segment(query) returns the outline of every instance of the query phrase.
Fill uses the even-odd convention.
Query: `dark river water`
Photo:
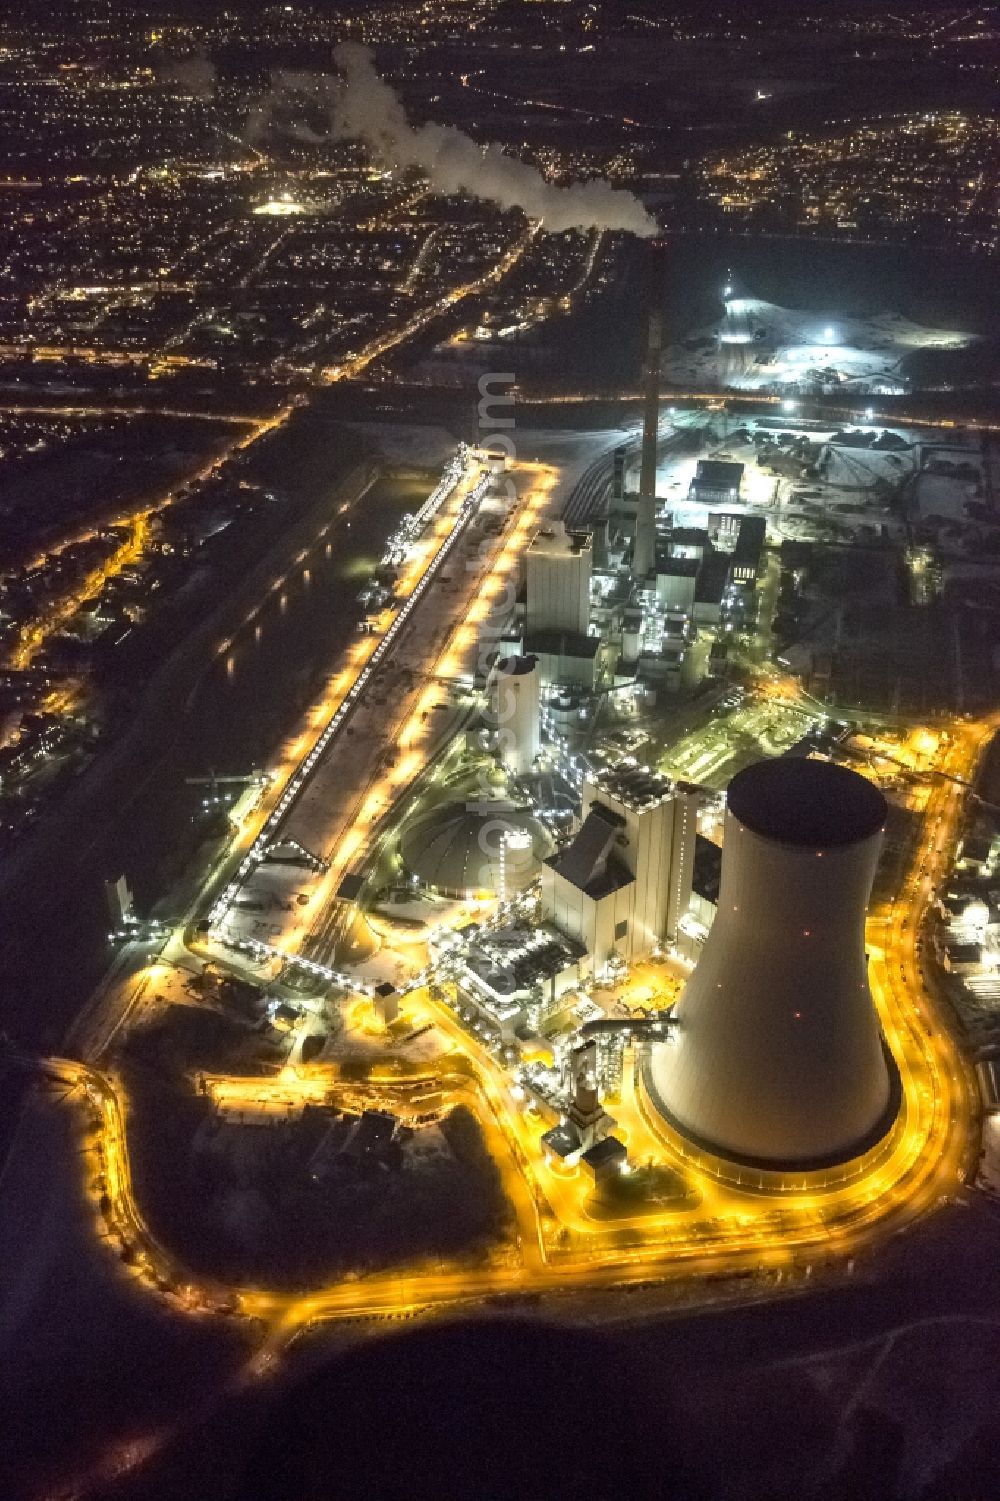
[[[184,777],[244,773],[256,764],[263,767],[314,697],[352,635],[362,610],[356,597],[381,557],[385,542],[407,506],[426,497],[426,489],[381,483],[327,537],[316,542],[276,590],[268,594],[256,617],[237,632],[229,650],[213,659],[189,703],[166,765],[156,773],[108,848],[108,857],[128,873],[141,910],[163,890],[164,876],[175,876],[176,817],[201,799],[203,788],[185,788]]]
[[[208,829],[195,821],[206,788],[187,785],[185,778],[246,773],[254,764],[265,767],[335,665],[363,610],[356,598],[402,513],[426,499],[427,485],[382,481],[290,570],[281,587],[268,594],[255,617],[238,631],[228,652],[206,660],[205,669],[180,718],[169,726],[162,754],[136,767],[126,806],[101,808],[95,840],[69,876],[54,868],[48,870],[45,911],[28,899],[7,902],[0,994],[3,1022],[17,1042],[52,1049],[110,959],[103,882],[107,875],[124,871],[134,892],[139,913],[148,912],[207,849]]]

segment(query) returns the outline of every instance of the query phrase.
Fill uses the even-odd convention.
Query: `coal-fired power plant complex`
[[[887,810],[882,793],[855,772],[820,760],[787,758],[752,765],[735,776],[729,785],[718,912],[696,967],[679,1000],[670,1039],[655,1046],[647,1071],[648,1092],[660,1113],[699,1148],[735,1162],[769,1170],[825,1168],[859,1155],[885,1135],[895,1114],[897,1072],[882,1038],[867,979],[864,926]]]

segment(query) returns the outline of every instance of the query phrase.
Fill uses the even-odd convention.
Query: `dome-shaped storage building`
[[[653,1101],[668,1120],[701,1147],[723,1157],[764,1168],[818,1168],[854,1157],[878,1140],[892,1124],[896,1073],[885,1049],[868,984],[863,928],[887,810],[882,793],[856,773],[823,761],[789,758],[752,765],[737,775],[729,786],[718,910],[701,957],[676,1006],[673,1037],[655,1048],[645,1075]]]
[[[403,830],[399,848],[404,865],[426,887],[452,897],[511,895],[525,886],[537,875],[542,861],[552,852],[553,842],[544,825],[528,811],[512,809],[508,802],[449,802],[438,805],[414,818]]]

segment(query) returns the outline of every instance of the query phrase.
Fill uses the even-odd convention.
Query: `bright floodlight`
[[[794,400],[785,398],[787,399],[782,400],[781,407],[784,412],[788,413],[795,412],[797,403]]]
[[[724,288],[724,297],[728,299],[732,296],[733,292],[733,288],[731,284],[727,284]]]
[[[824,330],[824,340],[828,343],[833,342],[835,337],[835,329],[831,326],[827,326]]]
[[[253,213],[259,216],[282,217],[289,217],[302,214],[306,211],[304,205],[292,199],[289,194],[284,194],[281,198],[269,200],[254,207]]]
[[[874,418],[874,411],[872,407],[867,407],[864,414],[866,422],[872,422]]]

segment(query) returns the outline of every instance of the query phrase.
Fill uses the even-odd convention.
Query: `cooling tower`
[[[667,1119],[702,1148],[738,1162],[769,1168],[818,1168],[851,1158],[877,1141],[889,1127],[896,1103],[895,1068],[887,1059],[868,984],[863,924],[879,852],[887,804],[879,791],[857,774],[823,761],[789,758],[752,765],[737,775],[729,786],[719,904],[704,950],[676,1008],[672,1040],[656,1046],[646,1072],[650,1095]]]

